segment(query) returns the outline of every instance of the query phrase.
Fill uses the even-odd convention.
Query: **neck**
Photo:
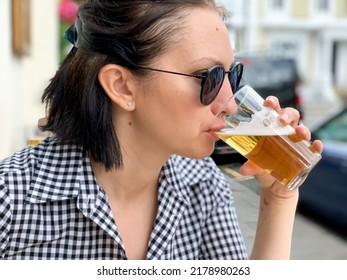
[[[152,135],[148,131],[141,128],[137,123],[141,123],[141,116],[137,119],[132,115],[126,114],[123,112],[116,111],[118,117],[115,117],[118,137],[121,144],[123,163],[123,167],[118,169],[113,169],[107,172],[102,164],[92,162],[92,166],[96,179],[99,184],[105,191],[110,198],[118,199],[124,197],[132,198],[144,193],[150,193],[154,190],[157,190],[159,175],[162,167],[170,156],[164,148],[158,146],[158,141],[154,141]],[[141,138],[141,142],[137,141]]]
[[[123,168],[117,169],[112,169],[107,171],[103,165],[94,161],[91,161],[92,168],[96,179],[98,183],[104,190],[106,192],[110,199],[130,199],[138,197],[145,193],[151,193],[157,191],[159,175],[164,162],[161,162],[155,165],[154,161],[148,160],[144,162],[138,159],[136,160],[131,160],[127,157],[124,157]]]

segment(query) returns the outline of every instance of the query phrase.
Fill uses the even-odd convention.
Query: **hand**
[[[49,136],[53,136],[53,133],[49,131],[42,131],[41,127],[46,125],[48,120],[47,121],[47,117],[43,117],[39,119],[38,118],[38,123],[37,123],[39,131],[39,134],[42,136],[48,137]]]
[[[245,175],[251,175],[255,177],[259,184],[261,188],[267,188],[275,195],[282,198],[286,198],[291,197],[296,194],[296,192],[290,191],[285,187],[281,184],[274,178],[252,162],[248,161],[240,168],[240,172]],[[280,122],[284,125],[290,125],[295,128],[296,134],[296,138],[309,141],[311,137],[311,132],[306,126],[302,125],[298,125],[300,119],[300,115],[298,111],[292,108],[288,108],[282,109],[277,98],[273,96],[269,96],[264,102],[265,106],[272,108],[279,113],[279,118]],[[323,149],[322,141],[316,140],[312,144],[312,148],[319,153],[321,153]]]
[[[43,117],[39,119],[38,120],[38,127],[41,128],[39,127],[43,126],[47,124],[47,117]]]

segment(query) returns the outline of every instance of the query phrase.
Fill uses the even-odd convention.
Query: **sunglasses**
[[[239,62],[234,62],[228,71],[225,70],[224,67],[219,65],[210,67],[206,71],[196,75],[176,72],[158,69],[143,67],[137,67],[140,69],[160,72],[178,75],[192,77],[196,78],[201,79],[201,83],[200,102],[204,105],[209,105],[214,101],[218,94],[222,86],[224,78],[227,73],[231,88],[234,93],[235,93],[239,87],[242,76],[243,70],[243,65]]]

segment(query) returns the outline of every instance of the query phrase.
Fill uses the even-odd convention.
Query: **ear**
[[[108,64],[103,66],[99,72],[98,77],[100,83],[106,93],[111,100],[125,110],[130,111],[135,110],[135,100],[133,92],[130,85],[130,81],[133,77],[130,71],[121,66],[114,64]]]

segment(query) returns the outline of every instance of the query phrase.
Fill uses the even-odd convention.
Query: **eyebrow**
[[[200,58],[192,61],[192,63],[212,63],[216,65],[220,65],[222,66],[225,64],[223,63],[219,60],[212,57],[202,57],[204,58]],[[226,68],[230,68],[233,62],[232,63]]]

